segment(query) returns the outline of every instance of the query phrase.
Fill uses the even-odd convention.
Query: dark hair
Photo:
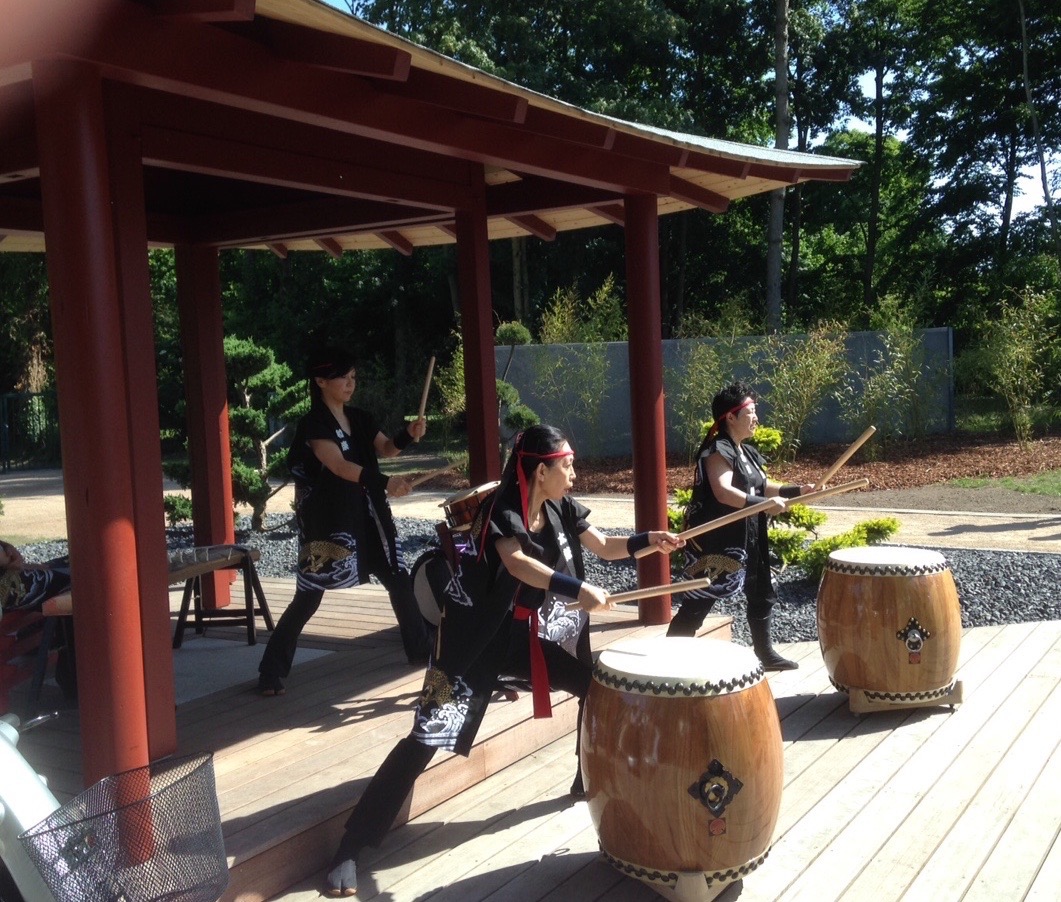
[[[717,393],[712,400],[711,408],[714,425],[708,432],[697,451],[697,459],[715,439],[719,433],[728,433],[728,428],[723,418],[746,399],[750,397],[754,398],[754,394],[750,386],[742,382],[738,381],[727,386]]]
[[[542,458],[560,451],[568,440],[560,430],[550,425],[536,424],[517,434],[501,477],[496,496],[516,506],[517,510],[522,508],[517,468],[522,468],[525,477],[529,484],[534,471],[541,462],[551,467],[556,461]]]
[[[316,378],[330,379],[345,376],[348,372],[356,367],[356,360],[352,353],[337,347],[321,346],[311,352],[308,360],[306,373],[308,377],[311,397],[314,401],[319,401],[321,397],[320,387],[315,382]]]

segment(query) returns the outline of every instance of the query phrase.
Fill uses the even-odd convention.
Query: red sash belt
[[[529,621],[529,652],[534,718],[551,718],[551,705],[549,675],[539,635],[539,623],[538,610],[529,608],[516,604],[514,608],[514,620],[519,621]]]

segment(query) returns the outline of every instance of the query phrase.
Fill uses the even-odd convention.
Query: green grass
[[[1009,414],[1004,401],[997,397],[957,396],[955,400],[955,427],[957,432],[975,435],[988,435],[1013,436],[1013,429]],[[1057,424],[1059,417],[1057,408],[1047,405],[1038,405],[1031,412],[1033,431],[1037,434],[1048,432]]]
[[[981,488],[987,486],[995,486],[1020,492],[1055,497],[1061,497],[1061,470],[1054,470],[1023,477],[1005,477],[996,479],[984,478],[965,478],[952,480],[951,484],[966,488]]]

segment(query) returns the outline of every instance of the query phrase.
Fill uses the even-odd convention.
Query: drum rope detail
[[[605,849],[601,848],[601,855],[612,867],[643,882],[661,884],[670,887],[676,886],[681,875],[674,871],[663,872],[624,861],[608,853]],[[736,868],[730,868],[723,871],[703,872],[688,872],[689,875],[704,881],[707,887],[734,882],[742,879],[754,871],[765,862],[771,850],[767,849],[763,854]]]
[[[949,569],[945,560],[938,562],[928,562],[914,565],[899,562],[893,563],[861,563],[831,560],[826,564],[826,569],[839,574],[859,576],[924,576],[944,572]]]
[[[955,687],[955,682],[951,681],[948,685],[938,689],[913,692],[904,692],[894,693],[863,690],[866,698],[873,701],[893,702],[898,703],[918,701],[927,701],[945,697],[950,694]]]
[[[765,673],[761,665],[751,672],[735,678],[714,683],[709,682],[673,683],[648,680],[632,680],[624,676],[616,675],[598,665],[594,669],[592,677],[604,686],[635,694],[674,697],[678,696],[699,697],[730,694],[751,687],[762,681]]]

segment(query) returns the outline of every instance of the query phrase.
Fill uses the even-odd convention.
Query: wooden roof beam
[[[270,251],[280,259],[286,259],[288,256],[288,247],[282,243],[270,243],[266,245]]]
[[[536,176],[522,176],[519,180],[489,187],[487,191],[487,214],[493,216],[509,216],[553,210],[580,208],[620,200],[622,195],[617,192],[582,186]]]
[[[538,216],[528,215],[505,217],[511,222],[530,233],[532,235],[544,241],[550,242],[555,240],[557,232],[555,228]]]
[[[314,239],[314,243],[321,249],[334,259],[339,259],[343,253],[343,249],[336,239],[329,237]]]
[[[339,35],[274,20],[261,19],[255,23],[254,30],[276,55],[291,61],[345,73],[401,82],[408,80],[411,68],[411,52],[362,39]]]
[[[671,197],[694,205],[715,213],[725,212],[729,205],[729,199],[722,195],[688,181],[672,176],[670,189],[668,193]]]
[[[145,16],[126,15],[118,18],[88,49],[73,42],[55,50],[100,65],[108,77],[287,119],[472,161],[619,191],[665,195],[669,173],[665,167],[632,158],[605,153],[588,145],[565,144],[505,123],[469,117],[377,90],[371,80],[276,58],[262,46],[223,29],[206,26],[162,23]]]
[[[621,203],[599,205],[588,208],[593,213],[617,225],[625,227],[625,206]]]
[[[381,84],[377,86],[382,93],[399,94],[406,98],[489,119],[517,124],[524,124],[529,105],[525,98],[476,82],[469,82],[446,78],[443,74],[413,68],[405,82],[399,85]]]
[[[397,230],[383,230],[375,233],[378,238],[383,241],[395,250],[407,257],[412,255],[414,248],[413,244],[407,239]]]
[[[333,160],[260,145],[250,154],[245,142],[145,125],[142,129],[142,151],[145,164],[213,176],[241,178],[261,183],[351,197],[374,199],[394,203],[413,203],[417,206],[451,211],[455,208],[468,204],[472,196],[468,187],[374,166],[363,160]]]
[[[180,20],[209,23],[222,22],[241,22],[254,20],[256,0],[137,0],[152,9],[155,15]]]

